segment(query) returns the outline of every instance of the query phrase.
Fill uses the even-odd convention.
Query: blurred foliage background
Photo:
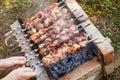
[[[112,43],[112,44],[114,47],[114,48],[116,52],[119,48],[120,50],[120,0],[77,0],[81,6],[82,6],[85,11],[89,16],[93,22],[97,27],[103,34],[106,38],[107,35],[110,39],[111,37]]]

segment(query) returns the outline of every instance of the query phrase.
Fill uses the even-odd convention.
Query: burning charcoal
[[[87,61],[92,59],[95,55],[94,56],[95,52],[96,52],[97,55],[98,51],[97,50],[95,51],[93,51],[95,48],[93,44],[94,43],[90,44],[92,45],[88,44],[89,47],[85,47],[87,48],[81,50],[81,51],[78,52],[78,54],[74,54],[69,56],[65,59],[56,64],[50,67],[53,67],[51,68],[55,67],[57,67],[53,69],[53,74],[55,71],[56,75],[55,76],[53,75],[54,78],[58,78],[64,75],[64,72],[66,74],[71,71],[75,68],[81,64],[85,63]]]
[[[80,54],[78,55],[73,56],[76,57],[74,59],[74,63],[79,64],[77,65],[81,64],[81,55]]]
[[[54,68],[53,66],[53,71],[55,71],[51,74],[53,74],[55,78],[59,78],[60,77],[57,73],[56,71],[57,69],[56,65]]]
[[[65,59],[62,61],[61,62],[64,66],[68,61],[67,57],[66,59]]]
[[[67,72],[67,73],[71,71],[71,69],[72,71],[74,67],[72,62],[66,64]]]
[[[90,60],[95,56],[89,54],[87,56],[89,61]]]
[[[82,55],[81,53],[83,59],[87,59],[87,53],[86,49],[83,49],[82,51]]]
[[[57,73],[54,72],[52,75],[53,75],[55,79],[59,78],[59,75],[58,77]]]
[[[60,74],[65,74],[65,67],[60,64],[55,65],[59,68],[58,69],[57,73]]]

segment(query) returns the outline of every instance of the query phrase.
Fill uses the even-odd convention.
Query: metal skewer
[[[57,3],[57,5],[59,5],[65,2],[65,0],[60,1],[62,2]]]
[[[99,38],[98,36],[88,41],[88,43],[92,42],[100,38],[100,36]]]
[[[35,54],[35,57],[38,57],[39,55],[40,54]]]
[[[37,52],[39,49],[40,48],[36,49],[35,48],[34,52]]]
[[[86,36],[88,37],[98,32],[99,31],[94,31],[90,33]]]
[[[64,6],[58,7],[61,9],[65,7],[67,5],[62,5]]]
[[[18,52],[15,54],[19,54],[24,52],[24,50],[22,50]]]
[[[21,24],[20,26],[18,26],[11,31],[16,31],[17,29],[21,29],[22,26],[25,26],[25,23]]]

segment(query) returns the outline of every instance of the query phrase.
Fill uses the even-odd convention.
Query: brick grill
[[[100,54],[102,54],[105,62],[106,64],[110,63],[113,59],[114,54],[113,56],[114,51],[112,47],[109,42],[108,43],[105,39],[96,27],[93,24],[89,19],[85,12],[82,9],[77,3],[75,0],[66,0],[59,6],[65,5],[65,9],[66,7],[70,12],[71,17],[75,19],[76,18],[78,18],[76,22],[75,23],[76,25],[80,23],[81,23],[81,25],[79,29],[83,28],[84,26],[88,25],[87,26],[85,29],[80,32],[87,32],[85,33],[89,34],[95,31],[98,31],[97,33],[93,35],[94,39],[96,36],[100,36],[100,39],[98,39],[94,41],[89,43],[87,47],[79,51],[77,54],[71,55],[66,58],[58,63],[55,64],[49,67],[47,67],[41,66],[41,62],[39,61],[43,58],[39,55],[38,57],[38,51],[35,50],[39,47],[38,46],[37,44],[34,44],[32,48],[30,45],[34,43],[30,41],[29,42],[29,37],[25,37],[18,41],[18,42],[20,45],[22,49],[20,52],[20,53],[24,51],[25,53],[25,55],[29,61],[28,62],[30,63],[30,67],[35,68],[36,68],[40,71],[38,72],[44,73],[44,75],[40,76],[40,78],[48,76],[46,74],[46,70],[50,78],[48,79],[56,79],[60,78],[64,80],[65,75],[68,74],[77,67],[78,67],[84,63],[92,59]],[[12,25],[11,24],[12,32],[13,34],[17,34],[13,36],[15,36],[17,40],[21,37],[27,34],[27,32],[22,30],[26,29],[25,28],[24,23],[20,20],[18,21]],[[15,31],[14,29],[16,25],[16,24],[20,25]],[[22,41],[26,41],[25,45],[21,45],[24,42]],[[18,35],[17,32],[20,32]],[[89,25],[86,24],[91,24]],[[80,16],[82,17],[79,17]]]

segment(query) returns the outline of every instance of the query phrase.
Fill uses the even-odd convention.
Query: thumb
[[[26,61],[24,60],[16,60],[15,59],[14,64],[18,65],[22,65],[26,63]]]

